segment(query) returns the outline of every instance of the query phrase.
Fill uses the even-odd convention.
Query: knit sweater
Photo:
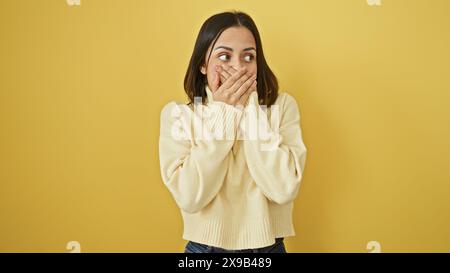
[[[162,180],[181,210],[184,226],[183,239],[222,248],[235,250],[264,247],[275,243],[275,238],[295,235],[292,219],[293,201],[297,196],[305,165],[307,150],[302,139],[299,109],[295,99],[287,93],[280,92],[275,103],[265,111],[263,106],[259,105],[257,92],[252,92],[245,108],[230,105],[220,101],[214,101],[211,91],[206,84],[207,101],[204,105],[200,104],[193,107],[172,101],[165,105],[161,112],[159,151]]]

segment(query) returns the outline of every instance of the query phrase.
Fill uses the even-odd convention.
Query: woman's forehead
[[[242,50],[249,47],[256,47],[255,40],[251,31],[244,27],[230,27],[232,28],[225,29],[219,37],[216,42],[215,47],[223,46],[231,48],[234,50]]]

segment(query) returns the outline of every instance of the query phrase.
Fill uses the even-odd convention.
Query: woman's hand
[[[216,74],[214,79],[213,94],[213,99],[216,101],[221,101],[231,105],[238,106],[245,106],[251,93],[256,90],[256,75],[249,75],[246,71],[245,67],[236,70],[228,66],[222,67],[217,65],[216,70]]]

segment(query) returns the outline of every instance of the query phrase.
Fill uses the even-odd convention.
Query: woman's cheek
[[[247,71],[247,74],[252,75],[256,74],[257,70],[257,68],[256,63],[245,63],[241,65],[241,67],[245,67]]]
[[[211,88],[213,86],[217,76],[217,72],[215,70],[215,66],[213,65],[211,65],[208,70],[207,73],[207,78],[208,84],[210,87]]]
[[[257,66],[255,62],[254,64],[251,64],[248,68],[248,72],[249,70],[251,75],[257,74]]]

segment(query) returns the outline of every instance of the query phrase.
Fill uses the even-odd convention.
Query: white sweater
[[[264,247],[273,244],[276,238],[295,235],[292,219],[293,201],[297,195],[304,170],[307,150],[302,140],[299,109],[294,98],[286,93],[279,93],[277,100],[267,113],[260,110],[257,92],[252,92],[245,110],[213,99],[211,90],[206,86],[207,104],[194,109],[184,104],[170,102],[162,109],[159,150],[162,179],[174,198],[181,211],[184,223],[183,239],[226,249],[243,249]],[[269,139],[264,139],[253,130],[257,124],[255,117],[266,126]],[[217,137],[221,132],[224,137]]]

